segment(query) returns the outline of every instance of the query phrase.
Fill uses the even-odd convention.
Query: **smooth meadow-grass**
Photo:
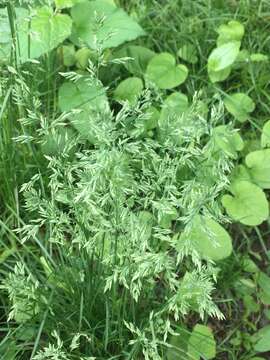
[[[95,117],[95,146],[91,145],[71,128],[68,119],[77,113],[60,113],[58,103],[58,88],[69,77],[76,84],[80,76],[64,68],[55,49],[38,60],[20,67],[13,57],[0,76],[3,99],[1,106],[1,204],[3,208],[1,224],[1,276],[3,280],[1,290],[1,332],[3,336],[0,348],[6,359],[137,359],[165,359],[171,345],[178,355],[193,359],[188,353],[186,339],[181,349],[171,344],[171,335],[182,331],[190,335],[190,327],[197,322],[209,323],[216,329],[218,320],[209,320],[212,315],[223,318],[216,303],[228,318],[226,334],[221,331],[217,358],[243,359],[251,354],[228,342],[243,321],[237,312],[239,302],[232,287],[243,274],[240,252],[248,241],[252,244],[258,238],[263,245],[265,235],[260,228],[256,229],[257,237],[240,228],[237,238],[239,245],[231,258],[218,268],[201,259],[188,241],[179,251],[177,234],[200,213],[208,214],[222,222],[226,222],[218,198],[228,186],[232,163],[228,157],[216,152],[212,131],[215,126],[227,122],[219,96],[212,96],[215,91],[223,96],[224,92],[220,85],[210,86],[206,67],[210,48],[215,46],[217,26],[232,19],[238,19],[253,31],[246,31],[245,46],[259,52],[267,52],[267,2],[233,1],[154,1],[120,2],[143,25],[148,34],[141,43],[158,52],[167,51],[176,54],[182,42],[191,41],[199,52],[199,64],[190,66],[190,76],[182,89],[192,99],[196,90],[203,90],[193,100],[189,113],[185,115],[190,122],[184,132],[185,142],[175,145],[174,134],[177,129],[168,122],[166,130],[169,139],[161,145],[152,134],[148,137],[140,124],[145,120],[144,110],[154,103],[163,102],[163,93],[153,88],[150,97],[146,90],[137,104],[122,107],[110,98],[113,111]],[[226,82],[226,89],[234,89],[237,83],[244,84],[257,100],[260,115],[263,119],[268,112],[267,97],[267,81],[257,82],[259,72],[265,73],[262,65],[250,64],[250,69],[240,77],[236,74]],[[85,73],[94,81],[104,71],[91,63]],[[204,117],[200,101],[206,102],[212,110],[210,117]],[[100,51],[99,58],[94,60],[95,65],[104,63],[105,54]],[[261,123],[252,118],[251,129],[261,129]],[[12,27],[14,13],[10,2],[10,23]],[[219,275],[222,282],[215,291],[215,280]],[[235,269],[232,277],[226,277],[228,269]],[[117,78],[106,84],[113,88]]]

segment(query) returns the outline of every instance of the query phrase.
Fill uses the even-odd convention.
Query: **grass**
[[[42,146],[45,136],[61,128],[63,122],[58,112],[57,90],[63,79],[58,73],[65,70],[54,52],[50,52],[37,64],[30,64],[21,69],[14,60],[9,63],[12,69],[2,65],[1,82],[0,137],[0,275],[3,281],[0,296],[0,354],[6,360],[21,359],[83,359],[93,356],[98,359],[156,359],[158,347],[161,359],[165,359],[166,353],[165,339],[161,340],[165,329],[177,331],[178,325],[189,333],[194,325],[201,320],[196,312],[180,317],[180,321],[174,322],[171,316],[163,317],[170,293],[165,288],[175,286],[175,281],[183,275],[183,269],[174,269],[167,257],[162,261],[154,256],[144,261],[138,252],[126,267],[120,262],[128,260],[118,256],[122,249],[120,234],[123,228],[135,227],[129,234],[133,242],[137,242],[135,230],[136,222],[123,222],[121,187],[131,194],[131,182],[125,162],[116,151],[115,158],[110,159],[104,149],[104,156],[88,158],[89,147],[75,136],[74,142],[81,161],[77,163],[69,158],[69,148],[64,150],[60,161],[44,157]],[[190,75],[181,90],[191,98],[195,91],[201,90],[210,107],[215,103],[217,94],[244,89],[256,103],[256,110],[242,130],[250,137],[259,138],[264,123],[269,117],[269,78],[267,65],[250,64],[245,69],[237,71],[224,83],[209,86],[207,63],[209,52],[215,45],[218,26],[232,19],[242,21],[246,30],[243,46],[251,51],[270,54],[269,29],[270,6],[267,0],[214,1],[193,1],[119,0],[118,3],[137,19],[147,32],[147,37],[136,42],[157,52],[169,52],[176,55],[180,45],[188,41],[195,45],[199,55],[199,63],[189,67]],[[245,259],[250,256],[261,270],[269,272],[269,223],[251,230],[239,224],[229,225],[233,240],[233,254],[220,265],[218,280],[213,297],[227,319],[222,321],[206,316],[202,322],[213,329],[218,346],[216,359],[252,360],[252,343],[250,336],[265,323],[264,308],[259,295],[251,292],[252,286],[258,287],[254,273],[245,271]],[[112,178],[110,191],[115,192],[117,201],[111,202],[100,180],[103,174],[96,177],[91,189],[100,185],[100,209],[88,197],[84,177],[99,171],[101,162],[111,161],[119,167],[116,175],[112,172],[107,176]],[[166,184],[161,190],[173,185],[174,164],[167,161],[167,179],[163,179],[164,168],[157,169],[151,183],[136,181],[140,186],[134,197],[140,210],[148,206],[145,193],[151,198],[154,187],[161,178]],[[111,231],[111,238],[107,240],[105,231],[99,235],[97,247],[89,238],[94,229],[87,222],[87,215],[100,216],[99,210],[107,211],[106,217],[93,225]],[[138,162],[145,145],[134,143],[132,148],[125,144],[125,130],[123,127],[116,149],[127,149]],[[57,206],[57,193],[62,189],[73,191],[79,200]],[[155,238],[161,245],[151,247],[167,254],[167,232],[159,229]],[[243,293],[248,292],[260,303],[260,309],[249,313]],[[134,282],[133,295],[128,288],[124,271],[129,271],[140,280]],[[185,268],[192,271],[192,261],[185,260]],[[10,5],[10,25],[14,23],[14,14]],[[156,271],[158,275],[159,287],[153,285]],[[136,294],[142,290],[144,295],[136,303]],[[155,150],[149,144],[148,155],[152,157]],[[113,280],[114,276],[123,276],[122,282]],[[129,117],[124,113],[119,126]],[[15,315],[10,317],[11,303],[15,304],[12,309]],[[81,188],[77,194],[74,179]],[[150,277],[144,276],[144,271],[152,272]],[[22,185],[27,183],[25,191],[21,192]],[[141,244],[140,252],[147,253]],[[87,206],[80,205],[85,198]],[[46,349],[42,357],[39,350]],[[26,323],[17,317],[27,318]],[[228,114],[221,120],[226,122]],[[104,287],[110,289],[104,294]],[[114,105],[116,113],[119,105]],[[130,115],[136,117],[138,112]]]

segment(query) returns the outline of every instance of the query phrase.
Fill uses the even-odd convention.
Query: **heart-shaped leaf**
[[[127,61],[126,61],[124,65],[127,70],[131,73],[136,76],[140,76],[146,72],[147,66],[150,60],[155,56],[155,52],[147,48],[140,46],[131,45],[125,47],[116,53],[114,57],[117,58],[123,58],[127,57],[131,59]]]
[[[199,324],[197,324],[193,329],[192,333],[189,339],[188,346],[188,352],[194,360],[199,360],[200,358],[207,359],[207,360],[214,359],[216,355],[216,343],[211,329],[207,326]]]
[[[187,241],[191,242],[194,248],[198,251],[202,258],[217,261],[221,260],[231,255],[232,249],[232,241],[230,236],[226,230],[222,226],[212,219],[204,216],[197,216],[193,221],[191,230],[187,233],[183,233],[180,237],[179,242],[180,249],[186,240]]]
[[[226,43],[235,41],[240,42],[242,39],[244,35],[245,30],[243,25],[239,22],[234,20],[228,22],[228,24],[223,24],[219,27],[217,31],[219,35],[218,39],[217,40],[217,45],[220,46]]]
[[[265,274],[266,273],[260,272],[258,275],[258,284],[260,287],[260,298],[264,305],[270,305],[270,277]]]
[[[268,218],[269,214],[269,209],[267,200],[265,195],[263,191],[256,185],[247,181],[235,181],[231,186],[230,190],[233,195],[224,195],[222,198],[222,203],[225,208],[227,212],[235,221],[239,221],[243,224],[251,226],[255,226],[260,224]]]
[[[198,62],[197,51],[196,47],[192,44],[189,43],[182,46],[178,51],[178,56],[187,62],[192,63],[190,64],[195,64]]]
[[[238,55],[240,47],[240,42],[234,41],[235,42],[230,42],[220,46],[214,49],[211,53],[208,59],[208,72],[217,72],[225,69],[232,65],[235,61]]]
[[[260,329],[257,333],[253,335],[253,341],[255,342],[254,349],[255,351],[260,352],[265,352],[270,351],[270,325],[269,325]]]
[[[270,149],[266,149],[264,150],[260,150],[252,152],[247,155],[245,159],[246,164],[249,169],[249,172],[254,183],[255,183],[263,189],[270,189]]]
[[[232,131],[225,125],[221,125],[219,126],[214,128],[213,131],[213,137],[212,139],[215,143],[215,148],[216,148],[224,152],[229,156],[233,158],[237,158],[237,152],[242,150],[244,146],[244,143],[241,137],[238,132],[234,131]]]
[[[55,0],[55,4],[58,9],[70,8],[71,7],[80,2],[86,1],[84,0]]]
[[[77,45],[81,45],[83,43],[95,50],[116,47],[125,42],[133,40],[140,36],[145,35],[145,33],[141,27],[123,10],[115,6],[113,3],[106,0],[99,0],[95,1],[88,1],[77,4],[72,8],[71,13],[74,22],[71,40]]]
[[[78,113],[74,113],[71,117],[71,123],[78,131],[83,138],[88,140],[92,143],[96,143],[96,132],[104,130],[104,137],[108,128],[103,129],[97,121],[99,115],[109,112],[109,106],[105,88],[98,82],[89,77],[83,77],[75,83],[70,82],[66,82],[59,88],[59,106],[62,111],[80,110]],[[108,125],[103,122],[103,126]]]
[[[208,74],[210,79],[212,83],[223,81],[230,75],[231,71],[231,66],[228,67],[222,70],[218,71],[213,71],[208,69]]]
[[[0,11],[0,62],[6,62],[8,59],[10,55],[11,46],[12,40],[10,31],[10,27],[7,10],[6,8],[1,8]],[[28,14],[26,10],[25,11],[25,17]]]
[[[181,125],[183,121],[182,115],[188,108],[188,99],[186,95],[180,92],[178,93],[174,93],[168,96],[164,102],[159,120],[159,138],[161,142],[165,141],[169,138],[173,140],[177,144],[182,144],[181,131]]]
[[[184,65],[176,65],[176,61],[174,56],[168,53],[162,53],[153,57],[150,61],[147,68],[146,74],[150,81],[151,81],[157,86],[161,89],[170,89],[176,87],[181,84],[186,80],[188,73],[188,68]]]
[[[70,67],[74,65],[76,61],[75,54],[75,47],[71,44],[69,45],[65,45],[59,48],[59,53],[65,66]]]
[[[249,116],[249,113],[253,112],[255,108],[255,105],[252,99],[247,95],[243,93],[236,93],[231,95],[227,95],[224,101],[225,106],[228,112],[232,114],[238,121],[243,122],[247,120]]]
[[[140,94],[142,93],[144,85],[141,79],[136,77],[131,77],[122,81],[117,87],[114,92],[114,99],[120,102],[127,101],[131,104],[135,104]]]
[[[29,23],[29,16],[20,16],[17,24],[18,32],[18,52],[21,63],[30,59],[37,58],[46,53],[47,53],[55,48],[61,43],[71,34],[72,20],[68,15],[64,14],[55,13],[52,8],[45,6],[35,10],[35,13],[31,15],[31,20]],[[20,9],[20,14],[22,14],[22,9]]]
[[[72,20],[68,15],[64,14],[54,13],[53,9],[47,6],[44,6],[30,11],[24,8],[15,8],[17,33],[16,44],[17,48],[16,50],[18,61],[23,63],[30,59],[38,58],[42,55],[54,49],[61,43],[71,34]],[[2,26],[0,30],[1,36],[4,31],[4,35],[0,41],[0,42],[4,41],[4,47],[1,46],[1,57],[3,56],[7,58],[10,55],[12,40],[6,9],[1,9],[0,14]]]
[[[268,120],[264,125],[262,130],[261,139],[261,146],[264,148],[270,147],[270,120]]]
[[[190,335],[189,331],[185,329],[180,329],[178,330],[177,331],[177,335],[174,335],[170,338],[169,343],[172,347],[167,350],[166,356],[166,360],[192,360],[192,358],[188,353],[188,342]]]

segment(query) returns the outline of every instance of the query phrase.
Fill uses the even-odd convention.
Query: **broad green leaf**
[[[2,8],[4,9],[0,9],[0,63],[2,62],[6,62],[8,59],[10,55],[11,45],[12,40],[11,38],[9,21],[7,12],[6,8]]]
[[[153,57],[148,64],[146,74],[149,79],[157,86],[161,89],[170,89],[178,86],[183,83],[186,79],[188,74],[188,68],[184,65],[176,65],[176,61],[173,55],[166,53],[162,53]]]
[[[244,61],[244,63],[248,62],[250,58],[250,54],[248,50],[244,49],[240,50],[236,60],[239,63],[243,63]]]
[[[188,351],[194,360],[198,360],[201,358],[208,360],[209,359],[214,359],[216,355],[216,343],[211,329],[207,326],[199,324],[195,325],[195,326],[189,339],[188,346]]]
[[[171,226],[172,221],[176,220],[178,217],[178,213],[175,207],[166,200],[164,200],[154,204],[154,208],[155,207],[157,211],[157,215],[158,221],[161,227],[165,228],[170,228]]]
[[[260,150],[252,152],[247,155],[245,159],[246,164],[249,169],[249,172],[254,183],[255,183],[263,189],[270,189],[270,149],[266,149],[264,150]]]
[[[244,143],[239,133],[235,131],[230,130],[226,125],[221,125],[213,129],[213,140],[215,143],[215,147],[220,150],[224,152],[229,156],[236,159],[238,155],[237,156],[237,152],[242,150],[244,146]]]
[[[122,81],[117,87],[114,92],[114,99],[120,102],[127,101],[131,104],[135,104],[138,98],[142,92],[144,87],[143,83],[141,79],[136,77],[131,77]]]
[[[185,241],[190,241],[194,247],[204,259],[210,259],[208,260],[219,261],[231,255],[232,249],[232,241],[230,236],[226,230],[222,226],[212,219],[204,216],[197,216],[193,221],[191,230],[187,233],[188,234],[184,233],[180,236],[179,243],[180,248]]]
[[[220,46],[226,43],[234,41],[241,42],[242,39],[244,35],[245,30],[243,25],[239,22],[234,20],[228,22],[228,24],[223,24],[219,27],[217,31],[219,35],[218,39],[217,40],[217,45]]]
[[[79,3],[72,8],[71,13],[73,20],[73,30],[71,40],[77,45],[85,44],[95,50],[100,48],[101,49],[116,47],[125,42],[133,40],[140,36],[145,35],[145,33],[141,27],[123,10],[117,7],[111,2],[104,0],[98,0],[96,1]]]
[[[166,356],[166,360],[192,360],[192,357],[189,356],[188,351],[188,342],[190,335],[189,331],[185,329],[180,329],[177,331],[178,335],[174,335],[169,339],[169,343],[172,347],[167,350]]]
[[[256,185],[247,181],[237,181],[232,184],[230,190],[233,195],[224,195],[222,198],[222,203],[226,210],[229,216],[231,216],[235,221],[239,221],[243,224],[251,226],[255,226],[260,224],[268,218],[269,214],[269,209],[267,200],[265,195],[263,191]]]
[[[233,64],[236,59],[239,52],[240,44],[240,42],[230,42],[214,49],[211,53],[208,59],[208,72],[215,72],[223,70],[227,68]]]
[[[75,47],[72,45],[65,45],[59,48],[59,52],[62,58],[63,64],[68,67],[70,67],[74,65],[76,61],[75,54]]]
[[[192,64],[196,64],[198,62],[197,51],[196,47],[192,44],[185,44],[179,49],[177,53],[179,57],[188,62]]]
[[[61,110],[66,112],[70,111],[74,109],[81,109],[86,105],[91,110],[95,111],[95,110],[99,111],[104,109],[104,107],[107,108],[108,104],[107,100],[106,91],[102,85],[89,77],[85,76],[74,83],[72,82],[66,82],[62,84],[59,90],[59,106]]]
[[[58,9],[70,8],[71,7],[78,3],[85,1],[86,0],[55,0],[55,4]]]
[[[212,83],[223,81],[230,75],[231,71],[231,66],[228,67],[222,70],[218,71],[213,71],[208,68],[208,74],[210,79]]]
[[[3,338],[0,340],[2,340],[0,344],[0,353],[3,360],[15,360],[18,356],[18,347],[16,342],[8,337],[8,335],[5,339],[3,334]],[[18,330],[20,328],[17,328],[17,332]]]
[[[93,51],[88,48],[84,47],[83,47],[78,50],[77,51],[75,55],[76,60],[76,64],[77,68],[82,69],[82,70],[86,69],[89,64],[89,60],[90,60],[93,54]]]
[[[30,24],[26,16],[21,16],[17,24],[18,32],[18,52],[21,62],[25,62],[29,59],[38,58],[42,55],[54,49],[67,38],[71,34],[72,20],[68,15],[64,14],[55,13],[52,8],[45,6],[35,10],[34,14],[31,17]],[[21,14],[22,9],[20,11]]]
[[[130,60],[126,61],[124,65],[127,70],[132,74],[136,76],[139,76],[145,73],[148,64],[151,59],[155,56],[155,52],[147,48],[140,46],[131,45],[125,47],[119,51],[115,54],[115,58],[122,58],[126,57],[131,58]]]
[[[268,56],[260,53],[254,53],[250,55],[250,60],[253,62],[264,62],[268,61],[269,57],[268,59]]]
[[[71,33],[71,29],[72,23],[71,18],[67,15],[55,13],[50,7],[45,6],[40,8],[37,8],[30,13],[27,9],[21,8],[16,8],[15,11],[16,15],[17,39],[17,55],[20,62],[25,62],[29,59],[39,58],[42,55],[54,49],[68,37]],[[5,58],[9,57],[12,42],[6,9],[1,9],[0,12],[0,35],[2,35],[0,39],[1,50],[0,54],[0,58]]]
[[[188,108],[188,99],[186,95],[179,92],[175,92],[168,96],[164,102],[161,112],[159,120],[159,139],[161,142],[166,141],[166,139],[170,138],[177,144],[181,144],[183,140],[181,136],[181,128],[183,124],[184,119],[183,118],[183,114]]]
[[[261,292],[260,295],[261,301],[266,305],[270,305],[270,277],[265,274],[266,273],[260,272],[258,275],[258,284],[260,287]]]
[[[268,120],[264,125],[262,130],[261,139],[261,145],[263,148],[267,148],[270,147],[270,120]]]
[[[188,108],[188,99],[186,95],[180,92],[175,92],[170,95],[166,98],[162,107],[159,123],[160,127],[162,127],[164,122],[170,121],[174,121],[174,119],[179,118]]]
[[[85,76],[75,83],[70,82],[66,82],[59,88],[59,106],[61,110],[67,112],[73,110],[79,110],[79,112],[74,114],[70,117],[72,125],[75,127],[83,138],[88,140],[92,143],[96,143],[96,136],[95,134],[100,128],[97,122],[97,117],[101,114],[107,113],[109,109],[109,105],[104,87],[98,82],[89,77]],[[106,133],[106,129],[104,129],[104,133]]]
[[[155,108],[155,107],[151,106],[146,110],[147,119],[144,121],[145,125],[144,125],[146,130],[151,130],[156,128],[158,124],[158,122],[160,115],[159,111]]]
[[[232,182],[242,181],[243,180],[245,181],[252,182],[251,177],[248,170],[244,165],[240,164],[235,167],[232,172],[231,177]]]
[[[249,113],[253,112],[255,108],[255,105],[252,99],[247,95],[243,93],[236,93],[231,95],[227,95],[225,99],[224,100],[224,104],[228,112],[232,114],[237,120],[241,122],[245,122],[248,118],[249,117]]]
[[[253,335],[253,339],[255,343],[254,348],[255,351],[260,352],[265,352],[270,351],[270,325],[263,327],[257,333]]]

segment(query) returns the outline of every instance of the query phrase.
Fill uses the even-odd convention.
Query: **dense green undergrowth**
[[[270,294],[269,261],[270,120],[269,113],[269,29],[270,7],[267,1],[209,1],[186,1],[41,0],[0,2],[0,65],[1,69],[0,116],[0,187],[1,205],[0,262],[1,266],[0,349],[1,359],[65,360],[78,359],[175,359],[227,359],[254,360],[267,359],[270,340],[269,314]]]

